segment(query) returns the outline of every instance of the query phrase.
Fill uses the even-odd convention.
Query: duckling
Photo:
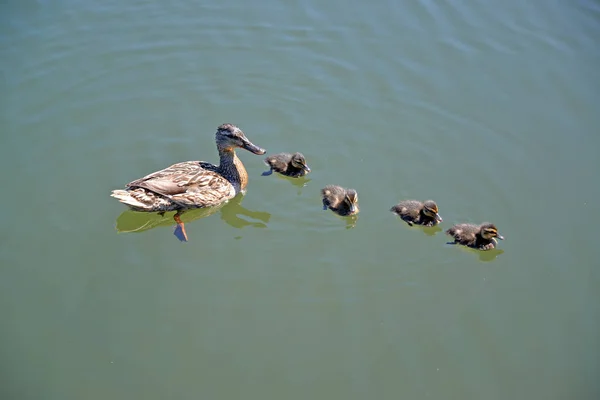
[[[469,247],[481,250],[489,250],[495,248],[497,244],[497,239],[504,240],[504,237],[498,234],[498,229],[494,224],[488,223],[484,223],[480,225],[470,224],[456,224],[446,231],[446,233],[454,238],[454,244],[460,244]]]
[[[264,161],[266,165],[270,167],[270,170],[263,173],[262,175],[265,176],[271,175],[273,171],[274,171],[283,175],[296,178],[304,176],[312,171],[307,164],[304,155],[301,153],[297,152],[293,154],[287,153],[280,153],[266,157]]]
[[[390,209],[390,211],[399,216],[410,226],[414,224],[422,225],[430,227],[435,225],[438,223],[443,221],[438,212],[438,206],[434,201],[430,200],[423,202],[415,200],[404,200]]]
[[[323,206],[324,211],[328,208],[340,216],[346,216],[358,214],[359,210],[358,201],[358,196],[356,190],[352,189],[346,189],[336,185],[328,185],[321,190]]]

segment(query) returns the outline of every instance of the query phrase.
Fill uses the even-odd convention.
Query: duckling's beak
[[[266,150],[255,145],[247,139],[245,139],[243,143],[242,148],[251,152],[257,155],[262,155],[266,153]]]
[[[311,172],[311,170],[308,166],[308,165],[305,164],[303,167],[303,168],[307,173],[310,172]]]
[[[435,215],[435,219],[439,222],[443,222],[443,220],[441,216],[440,217],[439,213],[436,213]]]
[[[355,204],[353,203],[351,203],[350,206],[351,213],[353,213],[353,214],[357,212],[357,208]]]
[[[500,235],[498,235],[495,237],[501,240],[504,240],[504,237]]]

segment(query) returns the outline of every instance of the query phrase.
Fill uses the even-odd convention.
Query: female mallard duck
[[[359,212],[358,201],[358,196],[356,190],[352,189],[347,189],[334,185],[328,185],[321,190],[323,206],[324,211],[328,208],[337,214],[343,216],[355,215]]]
[[[296,178],[304,176],[311,171],[307,164],[303,154],[297,152],[293,154],[287,153],[280,153],[266,157],[264,161],[266,165],[270,167],[269,171],[263,173],[264,176],[271,175],[273,171],[283,175]]]
[[[496,238],[504,241],[504,237],[498,234],[498,230],[494,224],[489,223],[485,223],[480,225],[470,224],[458,224],[453,226],[445,232],[454,238],[454,243],[481,250],[489,250],[495,248],[497,242]]]
[[[180,228],[184,239],[187,240],[184,225],[180,218],[180,212],[186,209],[216,206],[234,197],[240,192],[244,192],[248,182],[248,174],[241,161],[235,153],[235,148],[242,148],[258,155],[265,154],[265,150],[255,145],[247,139],[243,131],[233,124],[226,123],[219,126],[215,136],[220,162],[218,166],[210,163],[199,161],[190,161],[174,164],[167,168],[153,173],[129,183],[124,190],[113,190],[111,195],[135,211],[154,212],[177,211],[174,219]]]
[[[397,215],[410,226],[414,224],[422,225],[430,227],[435,225],[438,223],[443,221],[439,213],[437,204],[433,201],[429,200],[422,202],[415,200],[404,200],[390,209],[390,211]]]

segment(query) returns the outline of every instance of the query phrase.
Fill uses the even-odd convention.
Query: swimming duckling
[[[343,216],[356,215],[359,211],[357,190],[351,189],[347,189],[334,185],[328,185],[321,190],[323,206],[324,211],[328,208],[337,214]]]
[[[489,250],[495,248],[497,243],[496,239],[504,240],[504,237],[498,234],[498,228],[493,224],[489,223],[485,223],[480,225],[470,224],[456,224],[446,231],[446,233],[454,238],[454,243],[481,250]]]
[[[434,201],[430,200],[423,202],[415,200],[404,200],[390,209],[390,211],[397,215],[410,226],[414,224],[422,225],[430,227],[435,225],[438,223],[443,221],[441,217],[438,213],[438,206]]]
[[[296,178],[301,177],[307,174],[311,171],[306,162],[304,155],[297,152],[293,154],[287,153],[280,153],[266,157],[264,161],[266,165],[270,167],[270,170],[263,173],[263,176],[271,175],[273,171],[274,171],[283,175]]]

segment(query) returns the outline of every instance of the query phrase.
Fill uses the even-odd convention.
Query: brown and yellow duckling
[[[358,201],[358,196],[356,190],[352,189],[346,189],[336,185],[328,185],[321,190],[323,206],[324,211],[328,209],[341,216],[348,216],[358,214],[359,210]]]
[[[494,224],[486,223],[480,225],[466,224],[456,224],[446,231],[446,233],[454,238],[454,244],[460,244],[469,247],[481,250],[489,250],[495,248],[497,244],[497,239],[504,240],[504,237],[498,234],[498,229]]]
[[[282,175],[295,178],[304,176],[312,171],[307,164],[304,155],[301,153],[297,152],[293,154],[289,153],[280,153],[266,157],[264,161],[266,165],[270,167],[270,170],[263,173],[262,175],[265,176],[271,175],[273,171],[274,171]]]
[[[422,202],[415,200],[404,200],[390,209],[390,211],[397,215],[410,226],[414,224],[422,225],[430,227],[435,225],[438,223],[443,221],[439,213],[437,204],[433,201],[429,200]]]

